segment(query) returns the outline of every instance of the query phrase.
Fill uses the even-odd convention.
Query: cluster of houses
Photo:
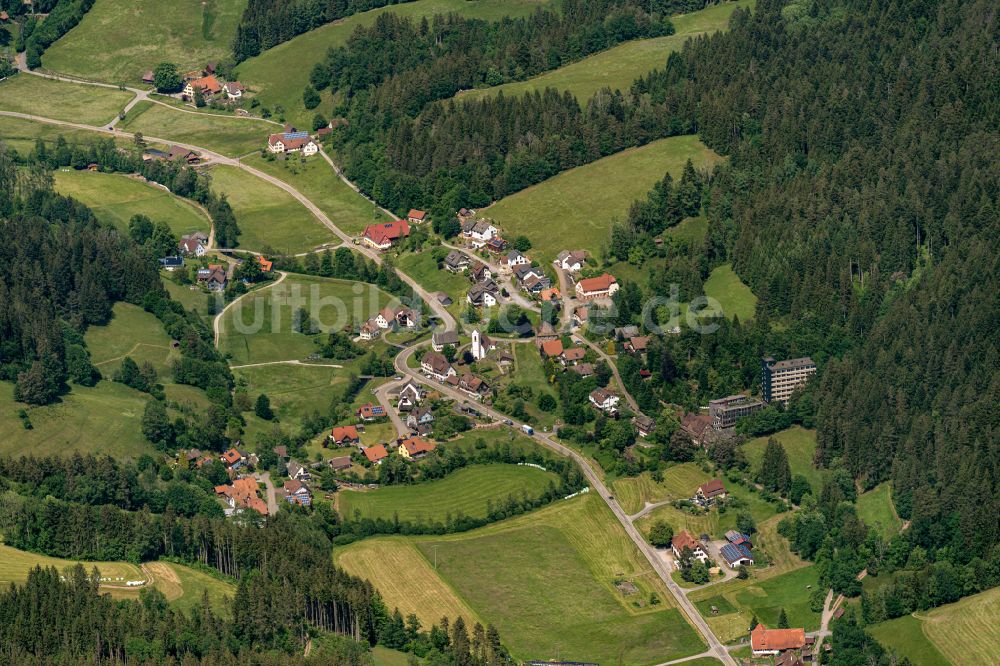
[[[396,307],[386,306],[376,315],[367,320],[360,328],[359,337],[363,340],[373,340],[379,338],[384,331],[413,330],[418,326],[418,313],[412,309],[401,305]]]
[[[815,638],[811,636],[807,636],[803,628],[771,629],[762,624],[757,624],[750,632],[751,652],[754,657],[759,658],[774,657],[774,666],[804,666],[805,663],[813,661]]]
[[[204,69],[191,71],[183,75],[184,86],[180,94],[182,101],[194,101],[196,94],[200,93],[205,101],[223,101],[234,102],[242,99],[246,89],[239,81],[231,81],[225,82],[218,79],[215,62],[208,62]],[[140,79],[144,82],[151,85],[155,82],[153,70],[146,70]]]

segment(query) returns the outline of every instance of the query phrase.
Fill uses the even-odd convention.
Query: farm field
[[[566,235],[550,233],[552,228],[572,231],[573,249],[587,249],[592,256],[599,256],[601,247],[607,241],[613,218],[624,216],[633,201],[646,195],[650,188],[669,171],[677,179],[689,158],[698,169],[709,169],[723,159],[693,136],[679,136],[656,141],[641,147],[626,150],[594,162],[562,173],[541,183],[506,197],[479,213],[495,220],[507,236],[526,235],[532,242],[533,254],[543,265],[551,262],[560,251],[567,248]],[[545,224],[539,224],[538,211],[545,211]]]
[[[966,663],[978,663],[964,660],[970,656],[966,651],[958,662],[950,662],[925,633],[924,622],[911,615],[868,626],[866,630],[887,649],[909,659],[913,666],[951,666]],[[980,663],[992,663],[988,660]]]
[[[257,151],[266,145],[268,135],[280,130],[280,126],[262,120],[195,112],[188,112],[145,100],[138,103],[116,127],[131,132],[138,132],[165,140],[200,146],[230,157],[235,157]]]
[[[358,542],[334,551],[334,559],[337,564],[352,574],[371,580],[389,608],[399,608],[404,617],[413,612],[426,627],[439,621],[443,617],[454,618],[460,616],[469,624],[482,620],[459,595],[438,576],[432,565],[414,543],[412,539],[401,537],[379,537]]]
[[[654,69],[664,67],[668,54],[680,49],[689,38],[726,29],[731,15],[737,7],[753,6],[753,0],[740,0],[710,6],[702,10],[672,17],[676,34],[662,37],[629,41],[576,62],[527,80],[462,92],[457,98],[463,100],[476,100],[495,95],[502,91],[506,97],[519,96],[527,92],[552,88],[570,92],[583,103],[604,87],[627,92],[635,80]]]
[[[44,68],[71,75],[113,83],[139,84],[143,72],[164,61],[177,63],[181,71],[203,67],[206,63],[231,57],[230,46],[235,35],[236,27],[247,0],[118,0],[97,0],[78,25],[47,49],[42,60]],[[155,27],[155,35],[148,32]]]
[[[639,552],[632,545],[599,497],[584,496],[463,534],[438,537],[375,539],[348,546],[336,554],[337,561],[352,573],[370,577],[390,607],[415,608],[420,618],[432,622],[441,616],[446,604],[463,603],[485,621],[495,624],[515,657],[609,660],[624,664],[649,664],[702,651],[703,644],[670,602],[671,598]],[[612,585],[616,579],[632,580],[641,591],[626,598]],[[372,549],[375,543],[382,552],[367,556],[367,570],[351,554],[357,549]],[[390,543],[398,550],[413,543],[423,557],[415,558],[408,551],[384,553]],[[432,595],[430,608],[412,601],[418,581],[420,595]],[[553,624],[550,617],[560,613],[570,621]],[[662,603],[652,607],[647,602],[654,591]],[[386,566],[386,558],[396,561],[401,556],[406,565]]]
[[[161,188],[121,174],[109,174],[82,170],[62,169],[54,172],[55,188],[59,193],[73,197],[91,208],[100,220],[127,232],[129,221],[133,215],[144,214],[155,222],[165,221],[177,237],[197,231],[209,232],[211,224],[206,214],[196,205]]]
[[[360,13],[326,25],[290,40],[240,64],[237,69],[239,81],[253,89],[264,107],[284,106],[286,120],[303,127],[308,126],[316,110],[306,110],[302,100],[302,91],[309,81],[309,74],[314,65],[323,60],[328,48],[343,46],[357,26],[370,26],[379,15],[388,11],[417,20],[437,14],[458,13],[466,17],[497,21],[504,16],[521,16],[529,14],[538,7],[550,4],[547,0],[418,0]],[[323,102],[317,110],[325,112],[329,109],[331,97],[325,90]]]
[[[213,190],[226,194],[235,214],[241,233],[238,247],[258,251],[269,247],[281,253],[290,254],[312,250],[318,246],[335,241],[334,235],[300,203],[285,191],[251,174],[233,166],[220,165],[210,168]]]
[[[519,497],[523,494],[530,498],[540,496],[550,484],[559,481],[554,474],[527,466],[498,464],[470,466],[459,470],[439,480],[408,486],[391,486],[372,491],[341,491],[338,496],[340,512],[346,518],[353,519],[357,516],[364,518],[409,521],[422,523],[445,522],[448,518],[463,515],[475,518],[486,518],[488,503],[500,504],[509,496]]]
[[[103,125],[113,120],[133,97],[132,93],[119,91],[113,88],[103,88],[53,80],[31,75],[19,74],[0,81],[0,110],[43,116],[65,121],[91,125]]]
[[[372,203],[341,180],[330,165],[320,156],[314,156],[303,163],[296,160],[277,160],[270,162],[257,156],[244,159],[244,163],[254,167],[291,185],[307,197],[329,217],[337,227],[352,235],[360,235],[368,225],[380,221],[385,221],[390,219]]]
[[[38,407],[29,407],[13,400],[13,383],[0,382],[0,455],[17,456],[30,453],[37,456],[69,454],[73,452],[106,454],[116,458],[135,458],[144,453],[155,454],[155,450],[141,434],[141,420],[147,398],[133,389],[108,381],[102,381],[92,388],[76,386],[56,404]],[[33,430],[25,430],[17,413],[22,408],[27,409]]]
[[[219,349],[224,353],[232,354],[233,365],[241,365],[286,360],[303,360],[316,350],[314,340],[319,336],[309,336],[292,330],[293,311],[301,307],[306,309],[316,323],[331,330],[338,330],[352,322],[361,323],[389,303],[390,297],[373,286],[361,283],[300,275],[290,275],[284,281],[251,293],[240,300],[236,306],[227,311],[221,323]]]
[[[716,299],[721,305],[723,314],[730,319],[737,315],[742,323],[753,318],[757,301],[756,297],[747,285],[743,283],[730,264],[724,264],[714,269],[704,284],[705,296]]]
[[[663,480],[659,483],[655,482],[649,472],[645,472],[635,477],[625,477],[615,480],[612,485],[616,498],[626,512],[633,514],[641,510],[647,502],[653,503],[667,499],[678,499],[691,497],[699,485],[714,478],[712,474],[704,471],[695,463],[683,463],[669,468],[663,472]]]
[[[262,392],[270,399],[272,409],[284,428],[297,424],[314,411],[324,413],[329,409],[333,389],[347,381],[348,371],[332,367],[296,365],[267,365],[234,369],[233,373],[238,382],[245,382],[251,399],[255,401]],[[273,422],[264,421],[250,411],[244,414],[247,423],[244,435],[252,441],[256,441],[255,436],[268,431],[273,427]]]
[[[879,532],[884,538],[888,539],[899,533],[903,523],[895,511],[891,494],[891,484],[886,482],[858,496],[856,504],[859,517],[868,525]]]
[[[161,323],[155,316],[132,304],[120,302],[113,306],[113,319],[105,326],[91,326],[85,336],[92,362],[101,372],[105,378],[110,378],[125,356],[129,356],[139,365],[148,360],[156,369],[163,384],[169,380],[169,362],[180,354],[170,348],[170,340]]]
[[[41,139],[48,144],[52,146],[59,136],[64,136],[69,143],[86,141],[101,136],[96,132],[74,129],[51,124],[4,116],[0,116],[0,141],[15,149],[20,153],[27,154],[33,150],[37,139]]]
[[[811,591],[819,585],[816,566],[806,566],[763,580],[732,580],[692,592],[689,596],[715,633],[725,642],[731,642],[746,636],[752,616],[756,616],[760,622],[776,628],[781,609],[785,610],[791,627],[803,627],[808,631],[819,629],[820,614],[809,610],[809,598]],[[711,610],[712,605],[719,609],[720,615],[712,615]]]
[[[150,562],[143,565],[155,578],[155,587],[163,592],[172,606],[186,613],[190,613],[200,604],[204,592],[207,592],[210,603],[214,611],[226,617],[230,616],[231,609],[227,599],[235,596],[235,586],[201,571],[179,564],[164,562]]]
[[[743,450],[752,472],[755,473],[763,457],[768,439],[772,437],[782,444],[787,454],[792,474],[805,476],[812,488],[814,497],[819,497],[826,472],[815,467],[813,462],[816,448],[816,432],[796,426],[768,436],[756,438],[748,442],[743,446]]]

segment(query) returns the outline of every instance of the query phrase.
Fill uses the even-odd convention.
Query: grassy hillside
[[[169,378],[169,363],[180,354],[170,348],[170,338],[164,330],[160,321],[156,317],[137,306],[126,303],[116,303],[113,310],[115,316],[107,326],[90,326],[85,337],[92,361],[106,378],[110,378],[124,356],[129,356],[137,363],[149,362],[157,369],[161,382]]]
[[[155,222],[165,221],[177,237],[197,231],[209,232],[211,223],[205,212],[193,203],[172,194],[167,190],[124,175],[62,169],[54,173],[56,191],[75,198],[91,208],[99,219],[124,231],[128,230],[128,223],[133,215],[144,214]]]
[[[69,143],[87,141],[99,136],[98,133],[84,130],[77,130],[54,125],[16,118],[0,116],[0,141],[22,153],[26,154],[33,150],[36,140],[41,139],[50,145],[56,141],[59,136],[64,136]]]
[[[200,146],[227,156],[236,157],[257,151],[266,145],[268,135],[280,130],[280,126],[257,119],[206,113],[174,108],[147,100],[138,103],[117,127],[130,132],[140,132],[148,136]]]
[[[270,163],[256,155],[242,160],[247,164],[278,178],[292,186],[307,197],[318,207],[342,230],[353,235],[360,235],[367,225],[390,219],[372,203],[341,180],[331,166],[321,157],[315,157],[307,160],[304,164],[294,159],[285,161],[279,160]]]
[[[727,530],[735,529],[737,511],[729,510],[720,514],[715,508],[705,513],[698,512],[690,513],[686,510],[676,508],[669,503],[655,509],[635,522],[637,526],[646,533],[656,520],[666,520],[677,531],[685,528],[693,534],[706,533],[721,538]],[[775,515],[776,511],[774,505],[761,499],[758,495],[741,486],[727,483],[727,488],[731,496],[741,501],[744,507],[751,513],[758,524],[762,523]],[[678,499],[691,496],[697,485],[676,496],[671,495],[663,499]]]
[[[335,240],[334,234],[318,220],[297,200],[280,188],[236,167],[221,165],[212,167],[210,171],[213,189],[226,195],[234,211],[241,233],[239,237],[239,247],[259,251],[268,246],[281,253],[294,253],[305,252]]]
[[[731,319],[735,316],[739,317],[740,321],[745,322],[753,317],[755,310],[757,299],[748,286],[743,283],[733,270],[730,264],[724,264],[714,269],[705,283],[704,287],[706,296],[716,299],[721,305],[723,313]]]
[[[90,86],[52,80],[30,75],[20,74],[0,81],[0,110],[16,112],[84,124],[100,126],[113,120],[133,97],[132,93],[120,91],[116,89]]]
[[[317,366],[269,365],[237,369],[232,372],[238,381],[244,383],[252,399],[263,393],[270,398],[272,409],[285,428],[293,427],[312,412],[326,413],[330,405],[331,389],[346,382],[348,371],[336,368]],[[252,441],[256,441],[255,436],[271,429],[273,424],[258,418],[251,412],[244,415],[247,421],[245,434]]]
[[[654,503],[668,499],[678,499],[691,497],[699,485],[712,479],[713,475],[703,471],[696,463],[686,463],[673,466],[663,472],[663,480],[658,483],[653,480],[649,472],[645,472],[635,477],[625,477],[617,479],[612,483],[616,498],[625,510],[631,514],[639,511],[644,507],[646,502]]]
[[[571,92],[580,100],[587,100],[603,87],[627,91],[636,79],[654,69],[663,67],[670,52],[679,50],[689,38],[726,29],[731,15],[737,7],[753,6],[754,0],[740,0],[710,6],[703,10],[674,17],[675,35],[630,41],[563,67],[525,81],[510,83],[498,86],[467,91],[459,94],[458,99],[479,99],[502,92],[506,96],[518,96],[526,92],[554,88]]]
[[[909,659],[913,666],[954,666],[967,663],[993,663],[989,661],[982,662],[966,661],[968,653],[963,653],[962,658],[956,662],[949,661],[927,636],[924,623],[915,617],[911,615],[869,626],[866,630],[886,648],[901,656]],[[963,649],[969,646],[962,644]]]
[[[642,147],[627,150],[566,172],[503,199],[480,212],[497,221],[507,236],[526,235],[533,243],[533,257],[544,263],[550,262],[563,249],[586,249],[594,256],[599,256],[601,246],[607,242],[613,218],[624,218],[630,203],[645,195],[668,171],[677,179],[689,158],[698,169],[709,168],[723,159],[693,136],[682,136],[659,140]]]
[[[878,531],[887,539],[899,533],[903,523],[895,511],[891,495],[891,484],[886,482],[857,497],[857,507],[858,515],[872,528]]]
[[[336,330],[353,321],[361,323],[389,302],[389,296],[372,286],[353,282],[297,275],[291,275],[283,282],[250,294],[242,299],[222,317],[219,350],[232,355],[234,365],[239,365],[284,360],[303,360],[316,350],[313,337],[292,330],[292,313],[300,307],[305,308],[319,324]]]
[[[153,447],[141,435],[141,419],[147,399],[143,394],[122,385],[102,380],[93,388],[73,386],[71,393],[61,397],[61,402],[41,407],[28,407],[13,400],[13,383],[0,382],[0,455],[19,455],[31,453],[37,455],[67,454],[72,452],[109,454],[114,457],[136,457],[143,453],[154,453]],[[17,413],[22,408],[26,408],[33,426],[33,430],[25,430]]]
[[[238,21],[247,2],[243,0],[98,0],[78,25],[46,50],[43,57],[43,67],[57,72],[115,83],[139,84],[143,72],[164,61],[177,63],[183,71],[204,67],[205,63],[232,57],[230,49]]]
[[[380,518],[390,520],[397,516],[402,521],[429,522],[444,522],[449,515],[454,517],[460,514],[475,518],[486,517],[488,502],[499,503],[509,496],[520,497],[524,494],[529,497],[536,497],[545,491],[550,482],[556,483],[557,478],[554,474],[531,467],[499,464],[473,466],[461,469],[440,480],[411,486],[392,486],[364,492],[342,491],[338,497],[340,512],[346,517]]]
[[[753,439],[743,446],[743,450],[752,470],[756,471],[763,456],[767,441],[771,436],[781,443],[787,454],[791,470],[793,475],[800,474],[806,477],[812,487],[814,497],[818,497],[821,489],[825,472],[816,468],[813,462],[816,448],[816,432],[796,426],[772,435]]]
[[[342,46],[357,27],[372,25],[379,14],[389,11],[418,20],[422,17],[442,13],[455,12],[467,17],[496,20],[506,15],[516,16],[530,14],[538,7],[549,4],[548,0],[419,0],[364,12],[324,26],[295,38],[241,64],[237,71],[241,81],[255,90],[262,105],[273,109],[278,105],[284,106],[287,120],[300,126],[307,127],[316,111],[305,110],[302,100],[302,92],[309,79],[309,74],[314,65],[323,59],[328,48]],[[326,112],[331,104],[328,91],[319,110]]]

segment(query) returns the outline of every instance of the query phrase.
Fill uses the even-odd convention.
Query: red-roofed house
[[[637,336],[631,338],[625,342],[624,346],[627,351],[634,353],[645,353],[647,349],[650,338],[649,336]]]
[[[222,90],[222,86],[215,76],[209,75],[188,82],[183,90],[183,94],[189,98],[193,99],[196,90],[200,90],[204,96],[211,96],[217,94]]]
[[[258,495],[258,482],[250,476],[234,480],[230,485],[215,486],[215,492],[225,499],[226,503],[232,508],[252,509],[263,515],[268,515],[267,505]]]
[[[571,364],[575,364],[581,361],[585,358],[586,352],[583,348],[578,347],[563,350],[561,357],[564,364],[570,363]]]
[[[554,340],[549,340],[541,343],[540,348],[541,352],[544,357],[557,358],[563,354],[564,350],[562,342],[559,338]]]
[[[407,219],[409,223],[414,224],[418,224],[423,223],[426,219],[426,212],[421,210],[415,209],[411,209],[407,215]]]
[[[384,408],[380,405],[376,405],[372,403],[366,403],[359,408],[356,413],[357,417],[363,421],[370,422],[387,416]]]
[[[675,558],[678,560],[678,567],[683,554],[683,550],[688,549],[691,551],[692,557],[704,562],[708,561],[709,557],[699,542],[686,530],[682,531],[674,535],[671,542],[671,548]]]
[[[353,424],[348,426],[339,426],[333,428],[330,437],[330,442],[342,446],[350,446],[358,444],[360,440],[357,429]]]
[[[575,289],[577,298],[581,300],[588,300],[609,297],[618,291],[619,286],[615,277],[606,273],[598,277],[582,279],[576,284]]]
[[[723,483],[720,479],[713,479],[708,482],[701,484],[696,492],[696,497],[703,501],[709,501],[717,499],[724,499],[727,495],[727,491]]]
[[[256,258],[257,262],[260,267],[262,272],[266,273],[270,273],[273,268],[273,262],[263,257],[264,256],[257,255]]]
[[[751,632],[751,646],[753,656],[758,657],[778,654],[787,650],[801,650],[805,645],[805,633],[803,628],[787,629],[768,629],[762,624],[758,624]]]
[[[409,460],[419,459],[436,448],[434,444],[426,441],[418,437],[411,437],[400,442],[398,450],[399,455]]]
[[[409,236],[410,231],[408,222],[404,220],[399,220],[369,225],[365,230],[362,237],[363,242],[376,249],[383,251],[387,250],[396,242]]]
[[[367,459],[373,464],[378,465],[388,456],[388,452],[383,444],[378,444],[374,446],[365,448],[363,452]]]

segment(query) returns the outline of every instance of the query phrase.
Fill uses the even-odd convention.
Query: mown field
[[[73,197],[91,208],[99,219],[124,231],[128,231],[128,224],[133,215],[142,214],[157,222],[162,221],[167,223],[177,237],[197,231],[210,232],[211,223],[205,212],[193,203],[172,194],[167,190],[124,175],[66,169],[54,172],[55,188],[59,193]]]
[[[208,62],[231,58],[231,46],[238,21],[248,0],[97,0],[79,24],[46,50],[43,56],[43,67],[61,73],[113,83],[140,84],[143,72],[164,61],[176,63],[184,71],[203,67]]]
[[[281,130],[280,126],[262,120],[189,111],[174,108],[146,100],[138,103],[116,127],[131,132],[139,132],[149,136],[199,146],[230,157],[236,157],[257,151],[266,146],[268,135]]]
[[[389,486],[373,491],[341,491],[338,497],[340,512],[347,518],[366,518],[408,521],[422,523],[445,522],[449,516],[456,517],[460,514],[475,518],[486,518],[488,502],[498,505],[508,497],[537,497],[545,491],[549,484],[558,482],[556,475],[533,467],[497,464],[471,466],[459,470],[439,480],[410,486]]]
[[[328,112],[331,101],[329,93],[324,93],[323,102],[317,110],[305,110],[301,94],[309,79],[309,74],[314,65],[324,59],[328,48],[342,46],[357,27],[371,25],[380,14],[388,11],[417,20],[437,14],[455,12],[467,17],[495,21],[506,15],[513,16],[531,14],[537,7],[549,4],[548,0],[418,0],[361,13],[321,27],[275,47],[239,65],[237,69],[239,79],[254,90],[263,106],[273,108],[280,104],[285,110],[285,117],[291,122],[303,127],[309,126],[316,111]]]
[[[756,305],[758,299],[747,285],[743,283],[730,264],[724,264],[714,269],[709,276],[704,285],[705,295],[718,301],[725,316],[731,319],[737,315],[742,323],[753,318]]]
[[[432,564],[411,577],[412,567],[375,566],[369,574],[390,606],[410,602],[399,585],[414,585],[417,577],[433,598],[464,602],[483,619],[495,624],[515,657],[522,659],[592,660],[600,663],[651,664],[700,652],[704,646],[677,610],[670,605],[669,595],[598,496],[585,496],[468,533],[435,538],[381,539],[377,542],[416,543],[425,564],[437,561],[437,573]],[[626,598],[612,586],[615,579],[633,580],[641,592]],[[341,553],[337,560],[353,573],[359,573]],[[662,603],[648,606],[649,594],[655,592]],[[344,554],[369,542],[344,548]],[[437,616],[443,602],[434,601]]]
[[[504,198],[479,213],[496,220],[506,236],[527,235],[533,244],[532,257],[544,264],[550,262],[562,249],[586,249],[594,256],[599,256],[601,247],[607,242],[613,218],[623,218],[632,202],[645,196],[651,187],[669,172],[677,179],[689,158],[698,169],[709,169],[723,159],[693,136],[680,136],[660,140],[641,147],[627,150],[586,165],[565,172],[534,186]],[[572,230],[572,234],[553,233],[553,229]]]
[[[129,356],[138,364],[148,361],[155,367],[162,381],[169,380],[169,363],[179,356],[179,352],[171,349],[169,337],[156,317],[137,306],[126,303],[116,303],[113,309],[114,317],[107,326],[90,326],[85,336],[92,362],[106,378],[110,378],[125,356]]]
[[[724,514],[714,508],[704,513],[699,510],[689,511],[685,509],[679,509],[670,504],[658,507],[635,522],[642,531],[647,532],[656,520],[665,520],[677,531],[685,529],[696,535],[707,533],[721,539],[727,530],[735,529],[737,512],[742,509],[748,510],[753,516],[758,525],[774,516],[776,512],[774,505],[761,499],[759,495],[741,486],[725,482],[731,496],[740,502],[739,508],[731,504]],[[679,498],[690,497],[696,486]],[[668,499],[680,499],[674,497]]]
[[[868,630],[884,645],[909,658],[915,666],[938,666],[968,664],[992,664],[1000,662],[1000,624],[996,621],[1000,612],[1000,588],[994,588],[945,606],[871,626]]]
[[[818,469],[813,463],[816,447],[816,432],[796,426],[769,436],[756,438],[746,443],[743,447],[744,454],[755,474],[763,457],[768,439],[773,437],[782,445],[787,454],[792,474],[805,476],[812,488],[814,497],[819,497],[825,475],[825,471]]]
[[[884,538],[889,539],[898,534],[902,527],[903,523],[895,510],[891,494],[891,484],[886,482],[858,496],[856,504],[859,517],[863,519],[868,526],[878,531]]]
[[[290,274],[284,281],[247,295],[225,313],[221,322],[219,348],[224,353],[231,354],[234,366],[284,360],[303,360],[316,350],[315,337],[292,330],[292,314],[299,308],[305,309],[317,323],[334,331],[352,322],[361,323],[390,302],[389,296],[371,285],[346,281]]]
[[[329,217],[337,227],[352,235],[360,235],[367,225],[390,219],[372,203],[341,180],[330,165],[320,156],[314,156],[303,163],[297,159],[268,161],[258,156],[245,158],[244,163],[254,167],[289,184],[307,197]]]
[[[258,251],[268,247],[280,253],[291,254],[308,251],[335,240],[333,233],[317,219],[297,200],[280,188],[236,167],[221,165],[211,167],[212,189],[226,195],[236,216],[241,233],[238,247]]]
[[[0,81],[0,110],[16,112],[84,124],[100,126],[112,121],[133,97],[132,93],[120,91],[116,89],[82,85],[23,74],[19,74]]]
[[[502,91],[505,96],[519,96],[526,92],[551,88],[570,92],[583,102],[589,99],[598,91],[605,88],[627,92],[635,80],[653,70],[664,66],[669,53],[680,49],[689,38],[726,29],[731,15],[737,7],[753,6],[754,0],[739,0],[710,6],[702,10],[672,17],[676,34],[663,37],[630,41],[528,80],[462,92],[457,98],[461,100],[473,100],[495,95]]]

